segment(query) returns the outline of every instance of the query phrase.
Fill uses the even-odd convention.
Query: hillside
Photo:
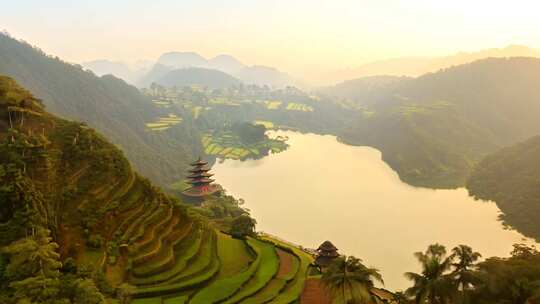
[[[443,70],[413,79],[378,88],[377,94],[357,92],[355,94],[372,94],[368,99],[355,101],[359,107],[366,106],[362,110],[362,115],[342,132],[341,137],[345,142],[361,145],[371,145],[381,150],[384,158],[399,174],[403,180],[414,185],[432,187],[456,187],[463,186],[474,164],[487,154],[503,146],[514,143],[540,133],[540,122],[537,118],[540,113],[540,92],[535,88],[540,75],[540,59],[524,58],[497,59],[492,58]]]
[[[85,69],[89,69],[98,76],[102,76],[110,74],[125,81],[130,84],[136,84],[140,79],[144,75],[148,72],[150,67],[153,63],[145,61],[140,61],[133,64],[129,65],[123,62],[114,61],[103,59],[90,61],[80,63]]]
[[[241,303],[291,303],[300,297],[312,257],[301,250],[268,238],[235,239],[217,230],[198,213],[212,214],[211,210],[190,208],[168,197],[159,189],[133,171],[121,151],[85,124],[61,119],[46,112],[40,102],[9,78],[1,76],[0,81],[0,196],[0,265],[0,300],[4,303],[51,303],[52,299],[85,303],[105,303],[104,297],[123,300],[134,296],[134,303]],[[218,196],[206,203],[241,213],[227,217],[246,215],[230,197]]]
[[[540,50],[518,45],[511,45],[503,48],[494,48],[481,50],[474,52],[462,52],[448,56],[434,57],[409,57],[395,58],[367,63],[358,67],[345,70],[338,71],[329,75],[327,81],[341,81],[354,78],[385,75],[400,76],[417,77],[427,73],[431,73],[457,65],[467,64],[475,61],[493,57],[499,58],[514,57],[540,57]]]
[[[128,158],[143,175],[162,185],[167,185],[181,178],[188,162],[201,152],[202,147],[199,143],[197,130],[186,120],[182,125],[158,134],[147,131],[146,124],[165,114],[152,104],[150,99],[141,94],[136,88],[112,76],[97,77],[89,71],[85,71],[78,66],[72,65],[44,53],[40,50],[0,33],[0,73],[12,77],[43,101],[49,111],[65,118],[83,121],[105,135],[124,150]]]
[[[212,88],[226,88],[240,84],[239,80],[223,72],[216,70],[200,68],[185,68],[181,69],[178,69],[171,71],[156,79],[155,83],[168,87],[198,86]]]
[[[471,195],[480,199],[491,200],[495,201],[504,214],[503,220],[526,235],[540,240],[540,198],[540,135],[522,142],[500,150],[487,156],[476,166],[467,182],[467,187]]]

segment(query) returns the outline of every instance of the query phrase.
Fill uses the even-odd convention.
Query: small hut
[[[317,250],[317,256],[315,260],[315,264],[322,270],[330,265],[333,260],[339,256],[338,250],[331,242],[327,240],[320,245]]]

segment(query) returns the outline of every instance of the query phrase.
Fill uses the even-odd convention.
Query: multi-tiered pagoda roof
[[[339,257],[338,249],[329,241],[326,241],[321,244],[317,250],[318,255],[317,256],[315,262],[315,264],[322,268],[327,267],[335,258]]]
[[[212,184],[215,180],[210,178],[214,175],[208,172],[211,170],[208,166],[208,162],[204,161],[200,158],[189,165],[193,167],[189,171],[188,179],[188,183],[192,186],[184,191],[183,192],[184,195],[192,197],[201,197],[215,193],[220,189],[218,185]]]

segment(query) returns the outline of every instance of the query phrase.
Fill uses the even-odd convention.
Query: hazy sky
[[[0,9],[0,27],[15,36],[26,40],[53,54],[72,62],[78,62],[101,58],[129,61],[140,59],[155,59],[165,51],[195,51],[207,57],[223,53],[231,54],[248,64],[272,65],[294,73],[303,70],[352,67],[373,60],[412,55],[442,55],[462,51],[470,51],[493,47],[503,47],[510,44],[522,44],[534,47],[540,46],[540,1],[455,0],[449,1],[425,0],[335,0],[331,1],[315,0],[199,0],[195,1],[169,0],[47,0],[2,1]]]

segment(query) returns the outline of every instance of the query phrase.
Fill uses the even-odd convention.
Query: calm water
[[[411,285],[402,274],[407,271],[418,271],[418,265],[412,254],[423,250],[430,244],[438,242],[450,248],[458,244],[468,244],[485,256],[507,256],[512,249],[512,244],[519,242],[533,243],[515,231],[504,230],[498,219],[499,210],[495,204],[490,202],[476,201],[468,195],[466,189],[448,190],[435,190],[412,187],[400,181],[396,173],[383,161],[378,150],[368,147],[353,147],[338,142],[335,137],[289,132],[277,132],[289,137],[290,147],[287,151],[254,161],[238,161],[228,160],[213,166],[217,181],[235,196],[246,200],[246,205],[258,222],[258,230],[273,234],[309,248],[315,248],[326,239],[331,240],[342,254],[354,255],[362,259],[366,264],[379,268],[389,289],[404,289]]]

